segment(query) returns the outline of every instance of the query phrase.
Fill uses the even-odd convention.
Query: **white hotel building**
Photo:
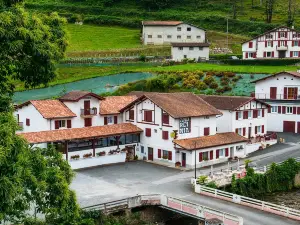
[[[247,60],[256,59],[267,59],[290,58],[296,58],[300,57],[300,32],[295,30],[288,27],[283,26],[269,31],[250,40],[243,43],[242,44],[243,59]]]
[[[69,162],[73,169],[76,169],[133,160],[135,156],[142,160],[149,160],[163,165],[172,166],[179,165],[190,169],[195,166],[200,167],[225,162],[230,158],[243,157],[247,154],[246,146],[249,142],[247,135],[237,134],[234,127],[223,131],[219,128],[221,123],[230,123],[219,119],[225,114],[202,98],[191,93],[144,93],[134,92],[127,96],[102,97],[92,93],[79,91],[73,91],[56,100],[37,100],[27,102],[16,107],[15,115],[23,129],[19,134],[25,138],[29,143],[35,146],[45,147],[49,144],[54,144]],[[266,126],[264,121],[268,114],[261,114],[261,118],[254,118],[259,122],[253,127]],[[264,110],[267,105],[252,99],[258,110]],[[262,135],[266,133],[266,128],[257,129],[257,135]],[[245,111],[248,106],[244,103]],[[242,129],[247,125],[241,125]],[[257,145],[255,150],[259,150]]]

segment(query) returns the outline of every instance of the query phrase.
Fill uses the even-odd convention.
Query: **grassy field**
[[[250,73],[263,74],[269,74],[284,71],[295,71],[300,68],[296,66],[239,66],[219,65],[203,63],[193,64],[178,65],[165,67],[153,67],[153,65],[145,64],[141,63],[124,64],[119,66],[113,66],[99,67],[95,66],[73,67],[64,67],[58,68],[57,75],[56,79],[49,83],[49,86],[57,85],[90,78],[109,75],[127,72],[150,72],[154,73],[162,71],[166,72],[171,71],[228,71],[232,72],[250,74]],[[16,87],[16,91],[20,91],[25,90],[22,82],[15,82]]]

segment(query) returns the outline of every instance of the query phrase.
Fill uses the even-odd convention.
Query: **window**
[[[199,35],[195,37],[198,39],[201,39],[201,36]]]
[[[272,41],[267,41],[267,45],[268,47],[272,47]]]
[[[134,111],[135,110],[131,109],[129,111],[129,120],[134,120]]]
[[[272,39],[273,37],[273,35],[271,34],[266,34],[266,39]]]
[[[85,127],[89,127],[92,126],[92,118],[85,118],[84,121],[84,125]]]
[[[203,49],[203,47],[199,47],[199,50],[202,51]]]
[[[261,133],[261,126],[257,126],[257,133]]]
[[[225,157],[225,150],[223,149],[219,149],[219,157]]]
[[[262,110],[257,110],[257,116],[260,117],[261,117],[262,112],[260,111]]]
[[[152,111],[150,110],[144,110],[144,121],[147,122],[152,122]]]
[[[272,58],[272,52],[266,52],[266,57],[270,58],[271,56]]]
[[[177,35],[177,39],[181,39],[181,35]]]
[[[164,140],[168,140],[169,136],[169,135],[168,131],[162,131],[162,139]]]
[[[177,49],[182,50],[183,50],[183,47],[180,47]]]
[[[272,106],[271,109],[271,113],[277,113],[278,111],[278,107],[276,106]]]
[[[209,152],[203,152],[202,154],[202,158],[205,162],[206,161],[209,159]]]
[[[284,41],[280,41],[280,46],[286,46],[286,42]]]
[[[294,51],[293,53],[293,57],[298,57],[299,56],[299,52],[298,51]]]
[[[177,27],[177,31],[181,31],[181,27]]]
[[[60,120],[59,123],[59,127],[66,127],[66,121],[64,120]]]
[[[242,118],[242,112],[240,110],[238,113],[238,120],[241,120]]]
[[[204,119],[209,119],[210,117],[209,116],[205,116]]]
[[[30,119],[26,118],[26,126],[30,126]]]
[[[280,32],[280,38],[284,38],[285,36],[285,32]]]
[[[294,46],[299,46],[299,42],[298,41],[294,41]]]
[[[169,115],[165,113],[163,113],[162,118],[162,123],[168,125],[169,123]]]
[[[167,38],[170,39],[173,37],[171,35],[167,35]]]
[[[240,146],[236,146],[236,150],[239,151],[243,150],[243,148],[244,150],[243,145],[238,145]]]
[[[191,27],[187,27],[187,31],[191,31]]]
[[[242,128],[238,128],[238,134],[242,136]]]
[[[151,137],[151,128],[146,128],[145,131],[145,136],[147,137]]]
[[[189,47],[189,50],[194,50],[194,47]]]
[[[162,38],[162,35],[157,35],[157,38]]]
[[[285,91],[286,92],[285,90],[284,93],[284,99],[286,99],[286,96],[288,100],[289,99],[297,99],[298,91],[298,89],[293,87],[289,88],[287,88],[287,96],[286,95]],[[284,89],[286,89],[285,87]]]
[[[187,55],[184,55],[185,60],[187,57]]]
[[[249,48],[253,48],[253,42],[249,42]]]
[[[191,39],[191,36],[187,36],[187,39]]]
[[[114,117],[111,116],[107,117],[107,120],[108,124],[114,123],[113,122],[113,118]]]
[[[211,128],[207,127],[205,128],[204,129],[204,136],[206,136],[210,135],[210,129]]]
[[[168,151],[167,150],[163,150],[163,159],[168,159]]]
[[[152,38],[152,35],[148,35],[148,38]]]
[[[141,146],[141,153],[144,154],[144,146]]]
[[[252,117],[252,111],[248,111],[248,119],[251,119]]]
[[[286,107],[286,114],[292,114],[293,112],[293,107]]]

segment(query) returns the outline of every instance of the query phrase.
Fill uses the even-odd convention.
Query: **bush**
[[[239,58],[240,59],[242,59],[243,55],[242,57],[242,54],[210,54],[210,59],[217,60],[229,60],[231,56],[235,56]]]
[[[215,82],[215,80],[212,76],[208,76],[206,75],[203,81],[205,84],[209,86],[211,83]]]
[[[254,60],[222,60],[223,63],[230,65],[250,65],[254,66],[257,65],[276,66],[281,66],[294,65],[298,63],[300,63],[300,59],[256,59]]]
[[[206,90],[208,88],[206,84],[203,82],[201,80],[198,84],[197,89],[200,90]]]
[[[235,77],[236,74],[232,72],[224,72],[224,76],[228,77],[232,77],[230,78]]]
[[[225,92],[224,88],[222,88],[220,87],[216,89],[216,93],[221,94]]]
[[[233,80],[231,81],[236,82],[240,79],[241,79],[241,76],[236,76],[231,79]]]
[[[218,88],[219,85],[217,84],[219,83],[213,82],[208,86],[212,89],[214,89]]]
[[[218,77],[223,77],[224,73],[222,72],[217,72],[214,74]]]
[[[145,62],[146,60],[146,56],[144,55],[140,55],[139,57],[139,61]]]
[[[207,71],[206,74],[206,76],[212,76],[216,73],[213,71]]]
[[[208,183],[204,186],[208,186],[206,187],[217,189],[218,188],[215,182],[213,181],[212,181]]]
[[[231,91],[232,89],[233,88],[229,86],[229,85],[223,87],[224,92]]]

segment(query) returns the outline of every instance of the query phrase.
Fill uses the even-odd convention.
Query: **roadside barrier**
[[[166,196],[166,195],[155,194],[153,195],[139,195],[132,197],[122,199],[105,203],[84,207],[83,209],[88,211],[95,210],[101,210],[102,212],[107,214],[128,209],[136,208],[136,207],[156,205],[173,211],[198,218],[204,220],[215,218],[217,218],[222,221],[223,221],[224,225],[243,225],[243,218],[224,212],[211,208],[205,206],[190,202],[180,199]]]

